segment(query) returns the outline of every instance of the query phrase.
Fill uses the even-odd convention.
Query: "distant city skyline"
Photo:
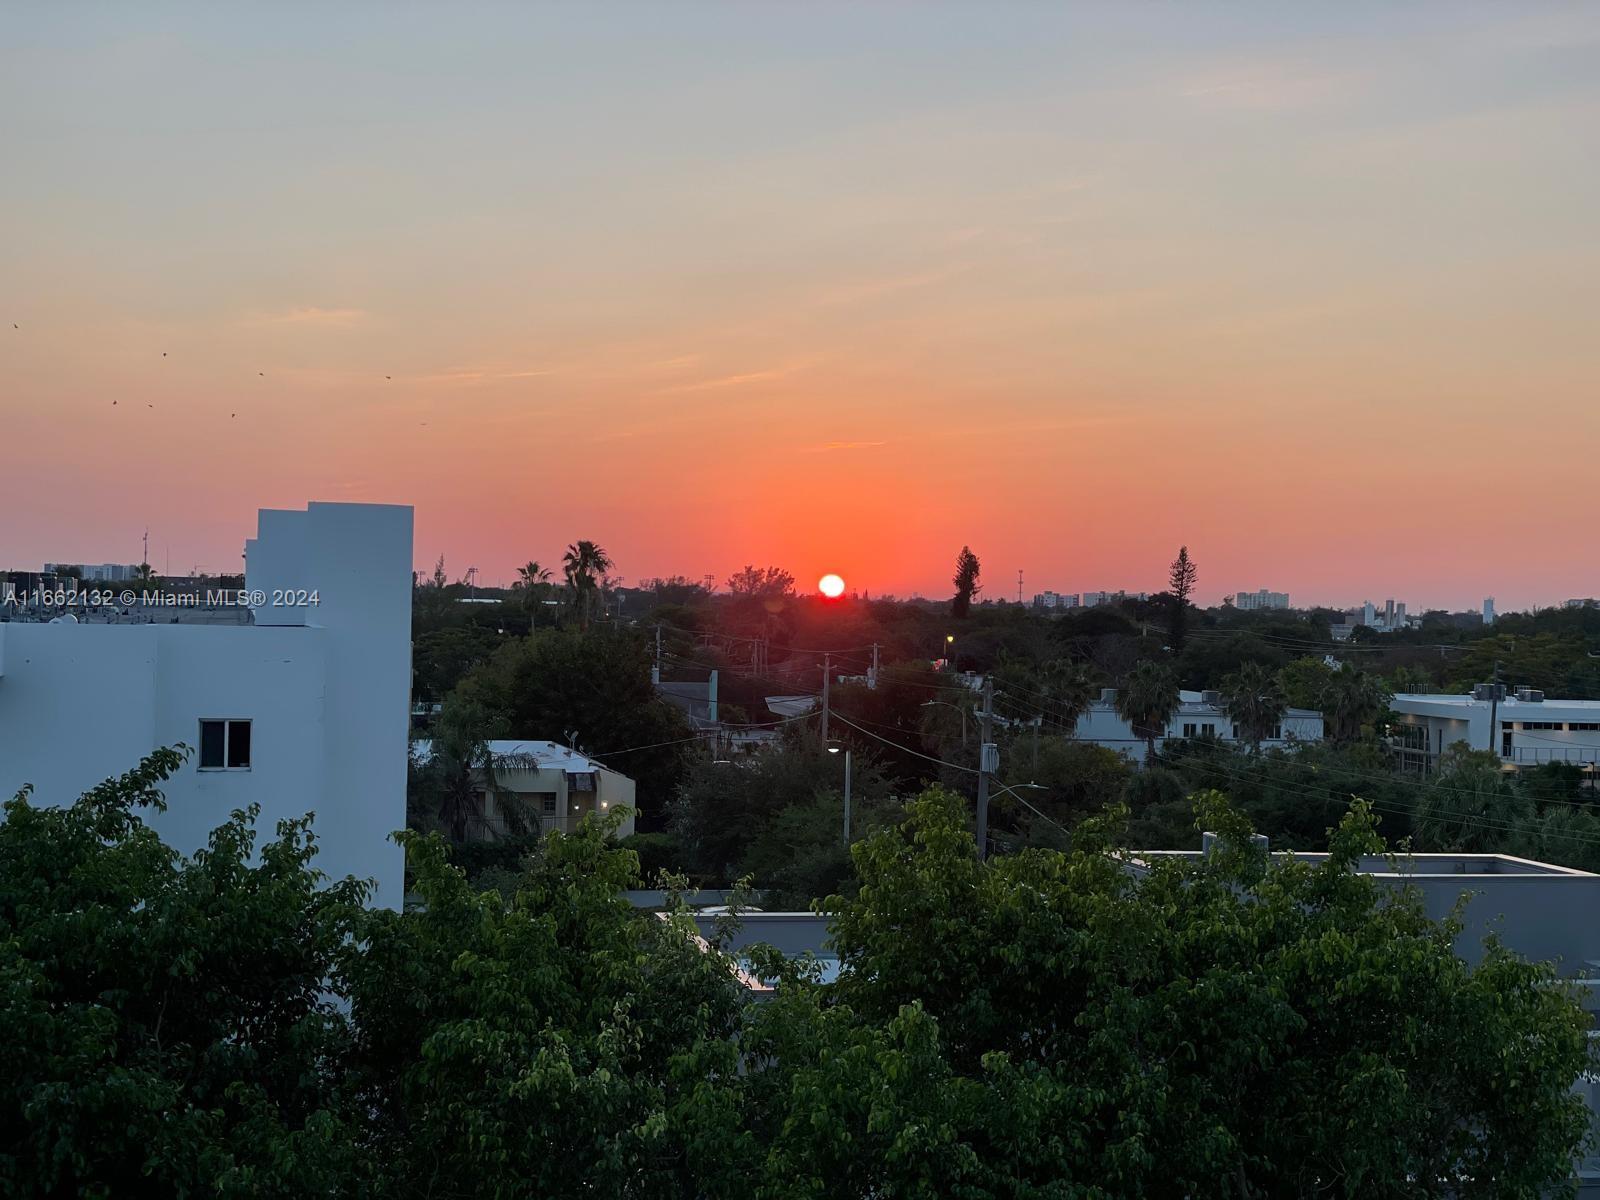
[[[1600,368],[1593,332],[1600,307],[1600,7],[1563,5],[1035,5],[245,6],[152,2],[10,6],[0,58],[6,240],[0,261],[0,562],[120,561],[149,524],[156,566],[238,569],[237,534],[257,508],[343,500],[415,505],[417,558],[497,579],[582,537],[602,543],[628,579],[777,562],[808,586],[829,571],[874,594],[941,593],[963,543],[983,558],[991,595],[1086,587],[1158,590],[1180,543],[1192,549],[1207,603],[1255,578],[1304,599],[1395,595],[1424,607],[1521,609],[1600,591],[1572,523],[1592,508]]]

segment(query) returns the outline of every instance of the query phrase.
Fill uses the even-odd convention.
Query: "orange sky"
[[[1599,439],[1600,12],[1580,7],[1245,9],[692,7],[421,11],[203,10],[189,5],[19,10],[0,52],[0,296],[0,565],[134,559],[147,524],[156,567],[233,567],[256,508],[351,498],[415,504],[418,562],[495,580],[584,536],[606,545],[625,580],[777,562],[809,584],[828,569],[873,592],[942,594],[963,543],[980,553],[991,595],[1040,590],[1157,589],[1180,542],[1199,561],[1201,599],[1264,585],[1308,602],[1518,606],[1600,593],[1593,528]]]

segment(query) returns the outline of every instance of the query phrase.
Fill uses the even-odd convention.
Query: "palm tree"
[[[526,756],[493,753],[491,742],[501,731],[502,719],[472,699],[448,698],[435,724],[428,759],[414,763],[408,799],[408,826],[425,829],[436,821],[455,845],[463,844],[473,829],[489,829],[488,798],[493,795],[496,809],[511,834],[520,835],[537,825],[538,817],[518,793],[507,790],[499,780],[497,770],[530,766]]]
[[[593,606],[602,577],[611,570],[613,564],[606,552],[593,541],[581,540],[569,546],[563,560],[564,573],[568,592],[568,601],[582,628],[587,628]]]
[[[1388,703],[1390,695],[1378,679],[1350,663],[1344,663],[1333,675],[1323,689],[1322,701],[1325,715],[1330,725],[1336,742],[1347,745],[1360,737],[1362,727],[1375,721]]]
[[[1077,724],[1094,698],[1096,687],[1094,676],[1086,667],[1063,658],[1054,660],[1044,667],[1040,681],[1049,706],[1052,718],[1071,734],[1075,734]]]
[[[1253,754],[1259,754],[1261,741],[1280,723],[1288,706],[1285,693],[1275,674],[1257,662],[1245,662],[1239,671],[1223,680],[1224,708],[1230,718],[1236,723],[1250,744]]]
[[[536,612],[536,606],[542,602],[548,592],[552,572],[535,561],[531,561],[517,569],[518,577],[512,589],[521,593],[523,605],[530,612]]]
[[[1180,703],[1178,682],[1171,669],[1152,660],[1142,660],[1127,674],[1117,697],[1117,711],[1131,725],[1136,736],[1145,738],[1147,746],[1147,764],[1154,761],[1156,738],[1162,736],[1168,722]]]

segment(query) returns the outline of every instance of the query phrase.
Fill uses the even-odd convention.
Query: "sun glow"
[[[819,590],[825,597],[836,598],[842,595],[845,589],[845,582],[838,574],[827,574],[820,579],[818,585]]]

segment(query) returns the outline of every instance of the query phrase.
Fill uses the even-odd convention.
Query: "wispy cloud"
[[[791,373],[790,368],[776,368],[692,382],[661,389],[665,393],[693,392],[724,389],[780,380]]]
[[[261,314],[251,319],[246,323],[261,325],[297,325],[334,327],[351,325],[365,319],[369,315],[365,310],[352,308],[325,308],[314,306],[293,308],[279,313]]]
[[[553,374],[551,369],[532,369],[509,371],[473,369],[456,370],[417,377],[420,382],[469,384],[541,377]]]
[[[886,440],[876,441],[832,441],[804,448],[809,452],[818,453],[825,452],[860,450],[885,446],[890,443]]]

